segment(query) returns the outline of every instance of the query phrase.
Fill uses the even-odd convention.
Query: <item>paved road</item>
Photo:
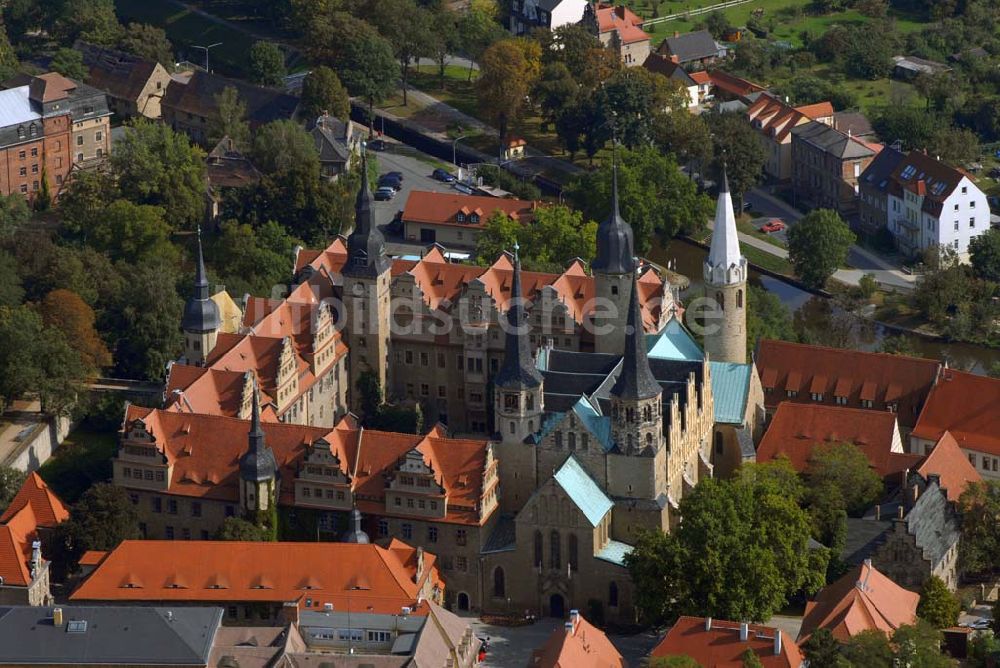
[[[436,167],[425,160],[435,160],[427,155],[423,161],[409,155],[393,153],[393,149],[401,145],[387,138],[390,150],[376,153],[380,175],[393,170],[403,173],[403,187],[391,201],[375,201],[375,211],[376,221],[379,226],[387,225],[399,211],[403,209],[411,191],[418,190],[441,192],[455,192],[449,185],[433,179],[430,175]],[[418,153],[406,146],[407,153]]]

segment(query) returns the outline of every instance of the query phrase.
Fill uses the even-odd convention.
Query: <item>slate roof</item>
[[[385,252],[385,239],[374,218],[374,199],[370,189],[368,178],[362,178],[355,204],[355,225],[347,240],[347,261],[342,270],[343,275],[372,278],[382,274],[391,268],[391,262]],[[362,151],[361,174],[367,174],[367,159],[366,152]]]
[[[908,531],[915,537],[917,546],[921,548],[924,556],[932,564],[937,564],[949,549],[959,542],[960,536],[959,522],[947,497],[936,483],[930,482],[920,496],[906,517]]]
[[[651,52],[643,63],[643,67],[648,71],[662,75],[681,84],[686,87],[695,86],[698,82],[677,63],[673,62],[668,56],[655,52]]]
[[[613,508],[613,502],[604,493],[579,462],[572,454],[554,475],[555,480],[585,516],[592,526],[597,526],[604,517]]]
[[[848,135],[818,121],[812,121],[792,128],[791,133],[794,138],[808,143],[842,160],[851,159],[861,159],[874,156],[879,152],[866,142]]]
[[[877,520],[866,518],[857,518],[847,517],[847,529],[844,547],[841,552],[841,559],[848,565],[855,566],[862,563],[865,559],[869,559],[876,550],[884,541],[887,533],[892,527],[892,520]]]
[[[902,152],[896,150],[887,145],[868,165],[859,178],[859,184],[863,187],[873,188],[882,193],[888,193],[890,186],[890,177],[905,156]]]
[[[645,337],[638,299],[638,283],[633,279],[625,335],[625,348],[618,377],[610,392],[614,396],[624,400],[642,400],[654,397],[661,391],[653,374],[647,357]]]
[[[254,128],[275,120],[291,119],[298,105],[298,99],[279,90],[252,85],[245,82],[198,70],[192,74],[187,85],[174,80],[168,85],[161,106],[207,118],[213,117],[217,112],[216,96],[229,87],[236,88],[240,99],[246,106],[247,119]]]
[[[155,70],[158,63],[132,54],[78,40],[74,46],[82,55],[84,64],[89,68],[88,83],[114,97],[136,101]]]
[[[511,551],[516,549],[516,525],[513,517],[509,515],[501,515],[496,524],[492,532],[484,544],[481,553],[485,554],[498,552]]]
[[[223,609],[214,607],[179,607],[168,609],[161,607],[67,606],[63,608],[64,624],[60,627],[54,627],[49,607],[18,607],[0,608],[0,664],[76,665],[145,665],[158,664],[203,666],[207,665],[213,641],[222,619]],[[83,632],[70,632],[67,627],[69,620],[87,622]]]
[[[902,199],[904,189],[923,196],[922,210],[934,216],[940,216],[944,200],[948,198],[965,178],[965,173],[919,151],[909,151],[896,165],[889,179],[889,192]],[[971,188],[976,188],[974,183]]]
[[[507,323],[507,330],[505,334],[505,352],[502,364],[495,378],[495,384],[502,388],[536,388],[542,383],[542,375],[535,366],[530,345],[527,320],[523,300],[515,298],[511,301],[506,313]],[[511,291],[515,295],[521,295],[521,265],[515,244],[514,268]]]
[[[617,162],[613,162],[612,198],[609,216],[598,226],[596,245],[597,253],[591,265],[593,271],[610,274],[628,274],[635,270],[634,244],[632,227],[621,216],[618,197]]]
[[[669,55],[675,55],[681,64],[697,60],[701,60],[718,56],[720,49],[718,45],[707,30],[700,30],[666,38],[659,52]]]

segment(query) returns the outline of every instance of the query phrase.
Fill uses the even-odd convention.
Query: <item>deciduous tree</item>
[[[17,493],[27,476],[25,472],[9,466],[0,466],[0,515],[5,511]]]
[[[712,138],[715,173],[721,175],[723,166],[725,167],[731,191],[738,205],[742,205],[743,196],[760,181],[766,158],[763,146],[756,131],[752,128],[743,115],[735,113],[709,114],[708,123]]]
[[[50,292],[40,304],[39,309],[46,327],[58,329],[62,332],[69,345],[78,351],[85,367],[91,374],[96,374],[100,369],[110,366],[112,360],[111,355],[95,328],[96,318],[93,309],[74,292],[64,289],[57,289]]]
[[[850,443],[836,443],[817,447],[811,456],[805,473],[811,489],[818,489],[832,487],[838,491],[844,503],[845,509],[849,514],[859,515],[879,499],[883,491],[883,481],[873,469],[867,457],[859,447]]]
[[[245,103],[241,100],[237,89],[232,86],[226,86],[223,91],[215,96],[217,115],[210,120],[209,131],[209,140],[212,144],[216,144],[226,136],[230,139],[237,150],[244,152],[250,147],[250,132]]]
[[[0,240],[12,238],[30,219],[31,213],[26,201],[20,194],[14,193],[7,196],[0,195]]]
[[[969,245],[970,261],[974,273],[978,278],[995,282],[1000,282],[1000,230],[992,228],[971,239]]]
[[[173,47],[162,28],[148,24],[132,22],[125,29],[118,45],[121,50],[160,64],[169,70],[174,63]]]
[[[98,483],[86,491],[80,499],[71,509],[69,519],[58,527],[57,535],[62,539],[62,547],[67,554],[78,559],[87,550],[111,551],[124,540],[140,538],[137,507],[131,502],[125,489],[108,483]]]
[[[961,608],[961,604],[957,597],[952,593],[942,579],[935,575],[931,575],[924,583],[921,592],[921,596],[917,610],[917,615],[935,628],[939,629],[951,627],[957,625]]]
[[[368,101],[369,111],[370,133],[372,133],[374,104],[389,95],[395,87],[399,72],[399,67],[394,55],[392,45],[369,26],[358,34],[344,35],[345,39],[337,62],[342,81],[351,93]]]
[[[281,85],[282,80],[286,73],[284,55],[279,46],[273,42],[265,41],[257,41],[252,46],[249,53],[250,65],[250,72],[252,80],[259,85],[273,87]]]
[[[508,38],[496,42],[483,53],[480,65],[480,76],[476,83],[479,110],[497,129],[502,150],[510,125],[519,119],[526,107],[527,97],[540,73],[540,53],[535,53],[527,47],[532,44],[537,48],[537,43],[521,38]]]
[[[144,262],[153,258],[159,258],[174,264],[179,258],[178,251],[170,241],[170,228],[164,217],[164,211],[160,206],[138,205],[121,198],[107,207],[99,222],[91,231],[89,239],[94,247],[108,254],[114,260],[125,260],[129,262]]]
[[[242,224],[235,220],[227,220],[221,224],[221,233],[209,243],[209,252],[214,266],[218,267],[228,291],[233,295],[253,294],[258,295],[272,295],[276,286],[287,283],[289,260],[293,255],[295,246],[304,243],[289,235],[277,222],[269,221],[255,229],[248,224]]]
[[[50,63],[49,69],[77,81],[82,81],[86,79],[88,75],[87,67],[84,64],[81,52],[71,48],[60,48],[54,55]]]
[[[399,63],[404,106],[408,105],[408,89],[410,66],[414,59],[433,53],[434,27],[434,19],[429,10],[419,5],[413,0],[376,0],[366,4],[365,8],[368,19],[389,42]]]
[[[24,291],[16,260],[14,256],[4,250],[0,249],[0,306],[14,307],[20,304],[24,297]]]
[[[960,497],[958,508],[962,517],[962,548],[959,552],[959,557],[963,571],[972,574],[986,574],[995,570],[1000,564],[1000,528],[995,519],[1000,516],[1000,482],[983,480],[970,483]]]
[[[856,239],[848,226],[835,211],[827,209],[817,209],[810,212],[788,230],[789,252],[789,259],[798,278],[809,287],[822,288],[830,276],[845,263],[849,249]]]
[[[300,102],[300,112],[307,122],[313,122],[325,112],[337,118],[346,121],[350,114],[350,101],[348,93],[335,72],[327,66],[318,66],[309,73],[303,81],[302,95]]]

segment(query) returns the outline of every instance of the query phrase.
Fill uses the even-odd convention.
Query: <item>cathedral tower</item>
[[[221,322],[219,308],[209,295],[209,285],[203,259],[200,228],[198,232],[198,251],[195,286],[193,294],[186,302],[182,318],[181,327],[184,334],[185,347],[183,361],[189,364],[202,366],[215,345]]]
[[[715,302],[714,318],[705,321],[704,348],[712,360],[725,362],[746,363],[746,285],[748,273],[747,261],[740,251],[735,218],[727,177],[724,170],[719,192],[710,251],[703,268],[703,273],[707,298]]]
[[[613,166],[611,211],[608,218],[600,224],[597,234],[597,254],[591,265],[594,277],[597,302],[593,322],[595,329],[595,352],[617,354],[625,344],[625,333],[622,327],[631,290],[635,265],[633,232],[629,224],[622,218],[619,208],[617,180],[617,162]]]
[[[248,435],[248,450],[239,459],[240,485],[240,503],[245,514],[251,515],[260,511],[268,511],[276,501],[277,465],[273,452],[265,443],[265,436],[261,426],[260,416],[259,393],[255,380],[253,390],[251,425]]]
[[[373,197],[368,183],[366,152],[362,149],[361,186],[357,196],[355,226],[347,240],[347,260],[343,268],[343,300],[346,318],[344,326],[348,348],[351,407],[354,412],[360,411],[361,399],[358,389],[358,379],[366,372],[373,372],[378,379],[384,397],[388,384],[390,324],[390,273],[391,263],[385,252],[385,240],[373,217]]]
[[[612,408],[612,438],[621,453],[650,455],[659,451],[663,442],[662,390],[649,365],[638,297],[638,286],[633,277],[628,308],[623,357],[620,372],[610,392]]]

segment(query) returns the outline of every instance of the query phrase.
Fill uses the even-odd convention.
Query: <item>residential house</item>
[[[50,563],[42,553],[55,527],[69,517],[68,509],[36,472],[31,472],[0,518],[0,605],[18,605],[41,606],[50,604],[53,600],[50,590]]]
[[[941,441],[947,434],[964,452],[969,462],[984,479],[1000,480],[1000,417],[995,409],[1000,403],[1000,380],[947,368],[943,368],[937,383],[930,391],[923,409],[911,435],[910,447],[913,452],[924,454],[939,447]]]
[[[675,32],[672,37],[667,37],[660,45],[658,52],[689,70],[698,69],[704,69],[726,55],[726,48],[717,43],[707,30],[699,30],[682,34]]]
[[[327,179],[333,181],[349,169],[351,157],[357,154],[360,149],[360,140],[356,135],[353,121],[349,119],[345,122],[325,113],[317,119],[310,133],[314,140],[319,157],[322,176]]]
[[[0,664],[9,668],[72,666],[80,668],[105,668],[109,666],[127,666],[135,668],[207,667],[227,664],[209,664],[209,657],[218,634],[223,610],[217,607],[194,607],[74,606],[45,609],[34,607],[0,607]]]
[[[924,358],[825,347],[766,339],[758,341],[755,358],[763,389],[765,406],[772,415],[782,401],[851,407],[894,413],[905,438],[915,425],[930,391],[937,381],[939,362]]]
[[[643,65],[651,51],[651,36],[642,29],[642,19],[631,10],[624,5],[605,4],[599,2],[592,5],[588,4],[582,20],[583,24],[589,26],[604,46],[612,49],[619,54],[622,63],[626,66],[638,66]]]
[[[19,75],[4,83],[0,96],[0,195],[20,193],[32,200],[40,193],[43,175],[47,180],[50,191],[56,197],[73,169],[83,169],[101,165],[110,153],[110,112],[105,94],[94,88],[73,81],[56,73],[48,73],[37,76]]]
[[[869,164],[859,180],[858,217],[853,221],[856,231],[871,238],[884,230],[889,231],[889,192],[891,187],[891,178],[900,162],[905,158],[905,154],[893,147],[887,145]]]
[[[813,120],[832,127],[834,114],[832,105],[828,102],[793,107],[769,93],[762,93],[748,109],[747,114],[752,127],[758,131],[767,155],[767,159],[764,168],[769,177],[780,182],[786,182],[792,178],[792,129]]]
[[[911,81],[922,75],[929,76],[933,76],[946,73],[951,72],[952,68],[946,64],[921,58],[914,56],[894,56],[893,61],[894,65],[893,70],[893,77],[905,81]]]
[[[745,79],[740,78],[722,70],[711,70],[708,72],[711,80],[713,97],[721,101],[739,101],[750,105],[762,94],[766,91],[765,87]]]
[[[197,69],[185,83],[177,79],[171,80],[161,104],[163,121],[177,131],[183,132],[196,142],[205,144],[210,140],[211,127],[218,114],[218,97],[228,88],[235,88],[240,100],[246,107],[246,117],[252,129],[276,120],[294,119],[298,104],[298,98],[278,90],[257,86],[235,79],[230,79]]]
[[[764,668],[802,668],[805,664],[801,650],[794,640],[785,632],[776,627],[698,617],[682,616],[670,629],[664,638],[651,652],[651,658],[687,655],[704,668],[726,668],[745,664],[743,656],[748,650],[754,654]]]
[[[874,129],[866,115],[860,112],[843,110],[844,111],[836,111],[833,116],[833,126],[840,131],[854,137],[867,137],[875,135]]]
[[[678,64],[662,54],[650,53],[643,64],[644,68],[650,71],[661,75],[680,84],[687,91],[689,109],[695,109],[710,100],[711,82],[706,72],[702,71],[694,73],[689,73]],[[700,75],[696,80],[694,74]]]
[[[495,212],[500,211],[522,224],[530,225],[539,203],[532,201],[425,191],[410,191],[401,218],[405,239],[424,244],[437,243],[449,248],[474,250],[487,222]]]
[[[568,621],[563,626],[554,629],[543,646],[534,650],[528,668],[561,668],[569,666],[576,666],[580,668],[625,668],[626,664],[622,656],[603,632],[591,624],[576,610],[571,610]]]
[[[813,601],[808,601],[797,641],[804,644],[818,629],[827,629],[837,641],[846,642],[864,631],[880,631],[889,636],[901,626],[915,623],[917,616],[916,612],[920,597],[918,593],[906,590],[873,566],[869,559],[849,570],[838,580],[823,588]]]
[[[961,532],[959,517],[946,491],[942,488],[940,476],[930,472],[923,481],[915,473],[909,476],[908,485],[899,490],[896,497],[873,508],[862,518],[847,518],[847,539],[840,558],[847,564],[853,566],[869,561],[880,571],[893,581],[912,591],[919,591],[928,577],[934,575],[941,578],[952,591],[957,587],[959,576],[958,561]]]
[[[873,470],[883,479],[888,478],[898,481],[900,474],[913,466],[922,457],[905,454],[895,414],[887,411],[878,411],[832,405],[812,404],[784,401],[779,404],[757,449],[756,461],[767,462],[782,457],[786,457],[795,470],[802,473],[808,469],[812,456],[824,446],[843,443],[855,445],[867,458]]]
[[[161,101],[171,80],[168,70],[159,63],[107,47],[78,41],[74,47],[83,55],[84,64],[89,68],[86,83],[107,94],[109,109],[122,118],[141,116],[152,119],[161,119]]]
[[[950,248],[963,261],[968,259],[970,240],[990,229],[990,212],[986,196],[963,170],[954,168],[919,151],[911,151],[898,162],[888,178],[886,210],[888,218],[887,227],[892,233],[901,252],[908,255],[918,255],[930,247]]]
[[[525,35],[537,28],[553,30],[565,25],[571,25],[581,22],[589,0],[513,0],[510,6],[510,15],[508,21],[508,28],[514,35]]]
[[[798,205],[813,208],[827,208],[835,210],[847,218],[855,213],[857,206],[858,184],[861,174],[882,148],[879,144],[849,135],[821,122],[812,121],[792,128],[792,149],[791,154],[793,191]]]
[[[208,181],[207,208],[206,217],[209,222],[217,220],[221,215],[226,193],[232,190],[240,190],[254,186],[259,183],[261,175],[246,155],[238,149],[234,141],[225,135],[208,154],[206,160],[206,173]]]
[[[208,605],[222,607],[226,625],[280,623],[309,611],[353,611],[395,615],[408,608],[412,615],[427,615],[430,601],[439,604],[445,595],[436,556],[393,538],[384,548],[374,544],[317,542],[305,543],[267,542],[125,540],[111,552],[69,597],[75,603],[100,603],[169,606],[179,609]]]

